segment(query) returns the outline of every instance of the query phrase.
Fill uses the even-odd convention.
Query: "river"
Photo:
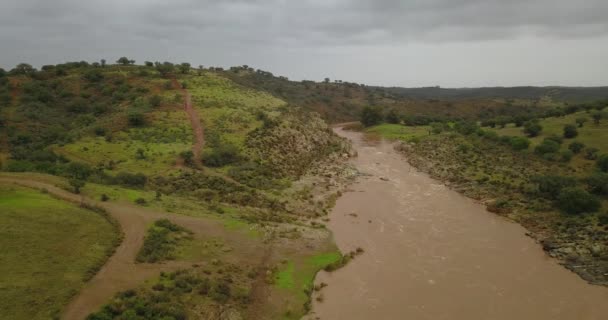
[[[322,302],[316,301],[317,293],[313,299],[313,310],[307,319],[337,320],[444,319],[456,320],[509,319],[557,320],[562,319],[608,319],[608,288],[590,285],[546,255],[535,241],[525,235],[526,230],[519,225],[486,211],[484,206],[451,190],[441,183],[409,166],[402,155],[396,152],[389,142],[366,142],[360,133],[345,131],[337,127],[336,133],[351,140],[359,155],[352,162],[364,175],[339,198],[327,224],[332,231],[339,248],[345,253],[360,247],[365,251],[343,268],[332,273],[320,272],[315,282],[329,284],[322,291]]]

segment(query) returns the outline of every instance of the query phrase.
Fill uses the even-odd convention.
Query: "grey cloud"
[[[141,59],[198,59],[202,63],[225,64],[251,61],[271,67],[281,65],[288,57],[280,56],[281,52],[297,55],[300,63],[314,64],[321,57],[331,58],[338,48],[350,48],[350,54],[366,54],[372,46],[388,47],[406,54],[409,48],[421,48],[428,45],[443,46],[447,44],[472,43],[472,45],[489,41],[519,41],[526,38],[584,41],[608,36],[608,1],[602,0],[389,0],[378,1],[370,0],[171,0],[5,0],[0,3],[0,41],[2,45],[0,65],[7,66],[25,60],[40,64],[80,58],[87,59],[133,55]],[[307,61],[306,55],[320,55]]]

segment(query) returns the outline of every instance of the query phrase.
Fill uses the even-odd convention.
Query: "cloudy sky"
[[[28,62],[37,66],[75,60],[96,61],[103,58],[112,61],[123,55],[137,60],[189,62],[197,66],[226,66],[246,64],[297,80],[304,79],[319,80],[325,77],[376,85],[461,87],[468,86],[558,85],[587,86],[608,85],[608,0],[285,0],[0,0],[0,66],[7,69],[20,62]]]

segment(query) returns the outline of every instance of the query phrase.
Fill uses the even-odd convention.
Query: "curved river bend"
[[[333,232],[338,245],[344,253],[360,247],[366,251],[345,267],[331,274],[320,272],[315,283],[325,282],[329,285],[322,290],[322,303],[313,298],[313,312],[306,318],[328,320],[347,319],[351,320],[388,319],[512,320],[516,319],[551,320],[573,320],[608,319],[608,288],[590,285],[544,254],[539,245],[526,235],[524,228],[486,211],[484,206],[449,189],[441,183],[414,169],[386,142],[370,144],[362,140],[362,134],[335,129],[338,134],[351,140],[359,155],[353,162],[361,172],[368,175],[362,177],[340,198],[331,214],[328,226]]]

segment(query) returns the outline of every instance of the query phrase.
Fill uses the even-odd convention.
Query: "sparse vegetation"
[[[175,259],[174,251],[181,242],[189,240],[191,238],[192,232],[171,222],[167,219],[156,220],[153,226],[149,229],[145,238],[143,246],[137,256],[137,262],[155,263],[167,260]]]

